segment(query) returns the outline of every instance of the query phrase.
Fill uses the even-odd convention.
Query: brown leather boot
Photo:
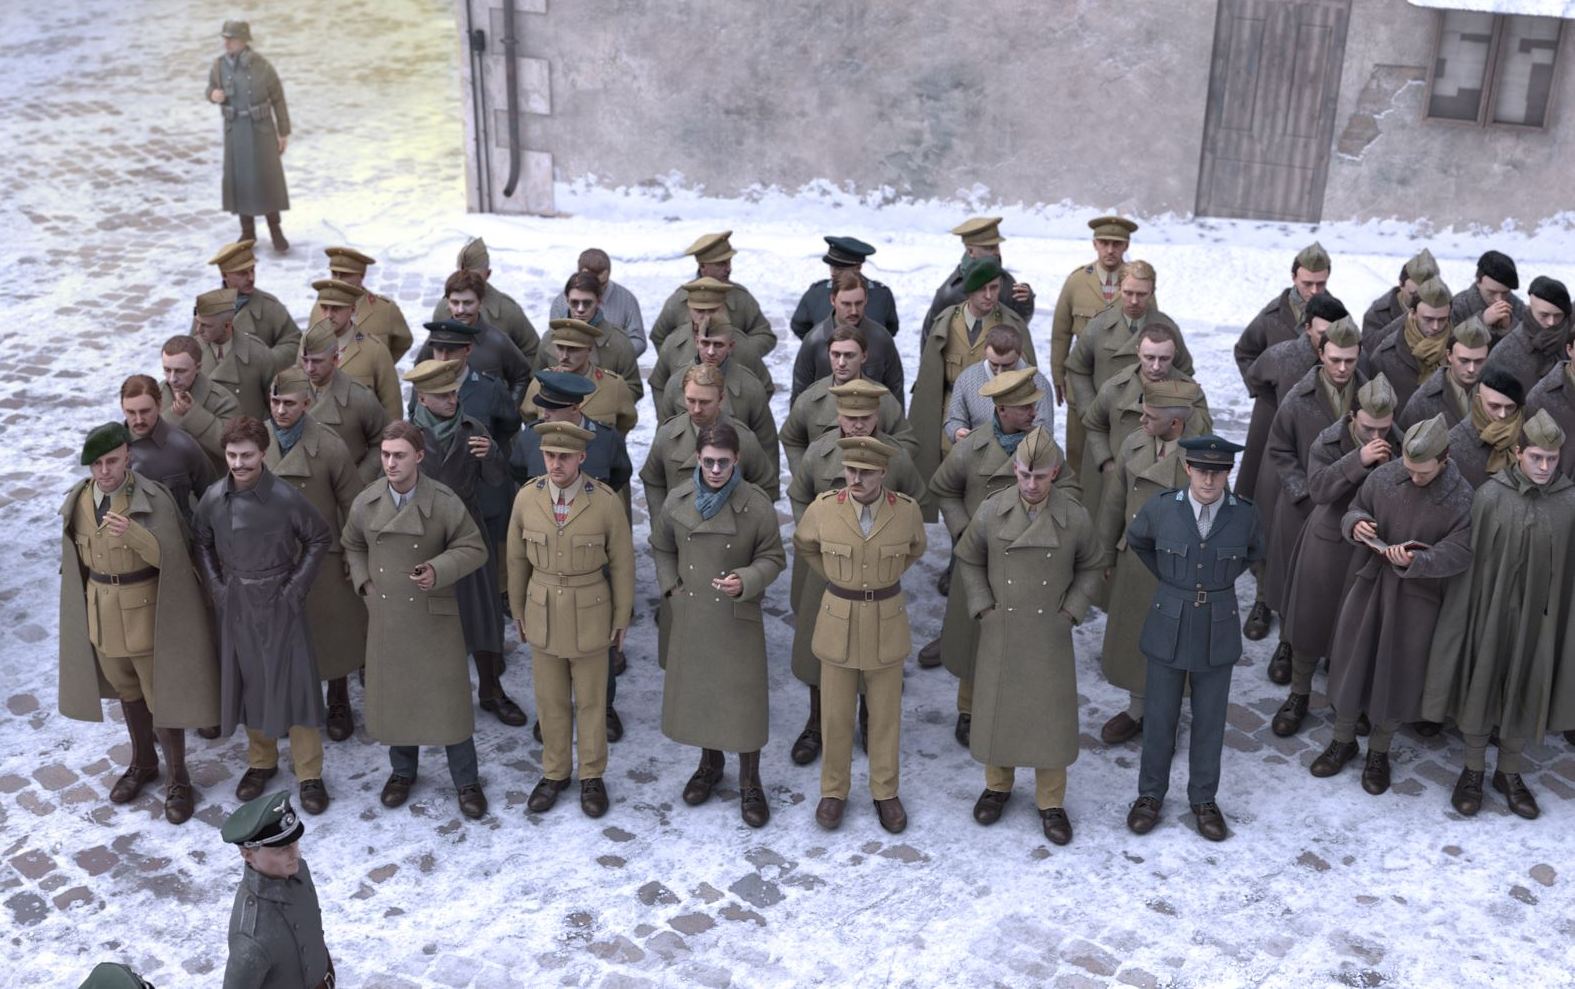
[[[904,808],[898,796],[883,800],[875,800],[874,804],[880,824],[889,833],[898,834],[905,830],[909,821]]]
[[[287,253],[290,246],[282,231],[280,213],[274,212],[266,215],[269,232],[274,250],[279,253]]]
[[[514,727],[520,727],[529,723],[528,715],[504,692],[501,682],[501,657],[499,653],[479,651],[473,654],[478,675],[478,695],[481,709],[495,714],[501,723]]]
[[[682,797],[685,803],[691,806],[697,806],[706,802],[710,797],[716,784],[721,781],[726,758],[720,750],[702,749],[699,766],[687,783],[682,793]]]
[[[740,810],[742,819],[751,828],[762,828],[770,819],[770,808],[762,786],[759,774],[760,752],[756,751],[739,754]]]
[[[194,793],[185,759],[185,732],[181,729],[157,729],[157,737],[164,754],[169,773],[165,802],[165,817],[170,824],[179,825],[190,819],[194,810]]]
[[[152,717],[145,700],[122,701],[121,705],[132,746],[131,762],[126,771],[114,785],[110,793],[110,802],[118,804],[128,803],[136,798],[146,784],[158,778],[159,768]]]
[[[327,694],[326,733],[332,741],[343,741],[350,738],[355,730],[348,688],[348,677],[340,677],[328,681]]]
[[[255,241],[256,235],[255,216],[240,215],[239,219],[240,225],[240,239]]]
[[[809,686],[810,712],[804,728],[792,746],[789,756],[796,765],[807,765],[814,762],[820,755],[822,748],[822,738],[820,714],[820,692],[818,687]]]

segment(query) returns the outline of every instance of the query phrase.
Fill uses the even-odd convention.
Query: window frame
[[[1447,10],[1440,9],[1435,12],[1433,37],[1427,77],[1427,85],[1422,118],[1428,122],[1459,127],[1484,128],[1490,127],[1533,132],[1546,131],[1557,104],[1555,97],[1563,72],[1563,54],[1565,30],[1565,18],[1558,18],[1558,31],[1554,48],[1555,55],[1549,97],[1541,125],[1493,121],[1492,110],[1497,88],[1500,52],[1509,19],[1531,15],[1492,13],[1492,26],[1482,94],[1475,121],[1432,115],[1430,111]]]

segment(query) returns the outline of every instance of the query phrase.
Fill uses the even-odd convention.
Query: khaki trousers
[[[298,780],[321,780],[324,758],[324,751],[321,732],[316,727],[304,726],[292,726],[288,734],[292,769]],[[278,740],[249,728],[247,728],[248,748],[247,755],[249,768],[272,769],[279,765]]]
[[[863,671],[821,662],[821,723],[824,745],[821,781],[821,796],[847,799],[851,785],[851,764],[857,703],[861,673],[865,688],[865,702],[869,713],[868,734],[869,787],[872,797],[879,801],[898,796],[902,682],[902,663],[896,663],[884,668]]]
[[[957,710],[959,714],[967,714],[971,716],[974,684],[971,676],[959,679],[957,691]]]
[[[533,685],[543,741],[542,765],[544,777],[555,780],[566,780],[572,775],[574,742],[577,734],[580,780],[599,779],[605,774],[608,751],[606,724],[609,658],[606,650],[579,657],[560,657],[533,649]]]
[[[154,654],[148,653],[129,657],[114,657],[98,654],[99,667],[121,701],[130,702],[145,700],[152,711],[153,696]]]
[[[1064,801],[1068,776],[1066,769],[1036,768],[1034,772],[1036,805],[1041,810],[1064,807]],[[1015,767],[987,766],[985,772],[986,788],[992,791],[1009,793],[1014,787]]]

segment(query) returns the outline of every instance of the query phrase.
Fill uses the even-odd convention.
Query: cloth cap
[[[96,965],[85,980],[81,983],[78,989],[154,989],[151,983],[144,980],[126,965],[118,963],[103,962]]]
[[[343,246],[333,246],[323,249],[329,260],[329,271],[356,274],[364,274],[368,267],[376,263],[374,258],[352,248]]]
[[[989,399],[996,405],[1013,406],[1033,404],[1043,399],[1046,394],[1036,381],[1037,369],[1031,365],[1023,368],[998,373],[980,388],[978,394],[982,397]]]
[[[1178,378],[1169,378],[1156,382],[1140,377],[1143,403],[1153,408],[1190,408],[1203,400],[1203,392],[1200,386],[1194,381]]]
[[[994,258],[985,258],[975,261],[968,269],[964,278],[963,287],[965,293],[970,295],[1001,276],[1002,268]]]
[[[1139,227],[1137,223],[1116,215],[1099,216],[1087,222],[1093,233],[1093,238],[1126,242],[1130,242],[1131,236]]]
[[[1244,451],[1245,447],[1213,434],[1180,439],[1179,444],[1184,451],[1185,460],[1188,464],[1212,470],[1229,469],[1234,465],[1236,454]]]
[[[722,308],[729,285],[717,279],[707,276],[685,283],[682,287],[687,297],[687,305],[691,308],[699,310],[710,310]]]
[[[104,423],[90,431],[85,440],[81,455],[80,465],[88,466],[101,457],[121,446],[131,443],[130,434],[123,422]]]
[[[1525,404],[1525,388],[1518,378],[1503,368],[1490,363],[1484,367],[1478,382],[1479,386],[1486,387],[1503,395],[1511,400],[1519,407]]]
[[[700,263],[719,263],[730,259],[738,253],[731,247],[729,240],[732,230],[702,235],[682,253],[693,256]]]
[[[353,306],[359,298],[365,295],[365,288],[334,278],[315,280],[311,287],[318,292],[316,301],[319,305],[330,306]]]
[[[1049,432],[1041,426],[1035,426],[1018,443],[1013,459],[1026,470],[1036,471],[1056,468],[1064,462],[1064,456],[1060,448]]]
[[[227,273],[246,270],[255,267],[256,262],[252,249],[256,241],[248,239],[224,245],[207,263],[218,266],[221,273]]]
[[[1532,280],[1528,290],[1529,295],[1539,298],[1556,306],[1568,317],[1571,313],[1571,299],[1568,289],[1561,281],[1545,276],[1538,276]]]
[[[1418,303],[1425,304],[1433,308],[1450,308],[1452,299],[1452,294],[1446,283],[1440,278],[1435,276],[1421,284],[1418,289],[1417,296]]]
[[[1472,316],[1454,327],[1452,332],[1455,343],[1461,344],[1469,349],[1477,349],[1492,346],[1493,340],[1491,330],[1483,323],[1479,314]]]
[[[1381,372],[1358,389],[1356,397],[1356,407],[1373,418],[1383,418],[1394,414],[1398,403],[1397,396],[1385,374]]]
[[[1324,340],[1326,345],[1343,348],[1358,347],[1361,342],[1360,330],[1352,319],[1347,315],[1330,324],[1325,333]]]
[[[558,344],[584,348],[592,348],[603,334],[600,328],[582,320],[566,318],[550,319],[550,326],[553,336],[553,341]]]
[[[540,450],[564,453],[584,452],[595,434],[573,423],[551,421],[538,421],[531,426],[540,438]]]
[[[953,228],[950,232],[960,237],[965,246],[990,246],[1002,243],[1005,238],[999,233],[999,226],[1002,221],[1001,217],[975,217],[967,220]]]
[[[1405,459],[1415,462],[1425,462],[1441,456],[1449,447],[1449,427],[1444,413],[1440,413],[1432,418],[1415,423],[1404,434],[1402,445],[1402,452]]]
[[[1330,322],[1336,321],[1349,316],[1348,310],[1342,301],[1327,292],[1321,292],[1307,301],[1304,313],[1305,320],[1309,321],[1313,318],[1320,318]]]
[[[596,391],[596,384],[584,375],[571,372],[543,370],[534,375],[539,389],[533,398],[533,402],[540,407],[549,409],[564,408],[579,404]]]
[[[275,375],[271,383],[271,395],[279,396],[311,392],[310,381],[304,370],[297,366],[291,366],[280,371]]]
[[[857,378],[843,384],[833,386],[828,390],[834,397],[837,414],[857,417],[878,413],[882,397],[890,393],[884,386],[863,378]]]
[[[1424,248],[1409,260],[1403,267],[1405,276],[1419,285],[1426,280],[1440,276],[1440,272],[1436,260],[1428,248]]]
[[[1478,277],[1485,276],[1493,279],[1512,291],[1519,288],[1518,270],[1512,258],[1500,251],[1490,250],[1479,257],[1477,272]]]
[[[304,826],[291,805],[288,791],[282,790],[253,799],[241,806],[228,817],[221,829],[222,841],[248,848],[285,846],[296,842],[304,833]]]
[[[1535,415],[1523,423],[1522,429],[1529,444],[1545,450],[1560,450],[1565,442],[1565,434],[1546,409],[1539,409]]]
[[[196,297],[194,312],[197,316],[210,316],[233,315],[238,294],[234,288],[221,288],[202,293]]]
[[[457,265],[458,269],[484,272],[490,270],[490,255],[483,239],[478,237],[467,242],[460,251],[457,258]]]
[[[337,337],[333,324],[325,318],[313,324],[302,338],[300,353],[308,355],[314,355],[337,349]]]
[[[1330,270],[1333,264],[1327,252],[1319,242],[1315,241],[1301,250],[1296,256],[1294,260],[1293,270],[1298,268],[1314,272],[1325,272]]]
[[[221,36],[228,38],[233,38],[249,42],[252,38],[248,22],[239,20],[225,20],[221,28]]]
[[[874,247],[856,238],[843,236],[825,236],[824,240],[828,245],[828,250],[822,259],[824,263],[836,267],[849,267],[860,264],[877,251]]]
[[[429,394],[444,394],[458,391],[461,386],[460,372],[463,362],[459,360],[438,361],[432,358],[420,362],[403,376],[404,380],[411,383],[416,391]]]
[[[844,437],[837,440],[837,445],[842,454],[842,466],[865,469],[886,470],[891,459],[898,451],[873,437]]]
[[[480,332],[480,326],[473,326],[451,319],[423,323],[424,327],[429,331],[428,342],[433,344],[458,345],[473,345]]]

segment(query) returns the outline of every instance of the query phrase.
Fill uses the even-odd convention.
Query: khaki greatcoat
[[[351,324],[354,329],[379,341],[388,349],[391,357],[396,364],[413,344],[413,334],[397,303],[386,297],[367,291],[357,299],[352,311]],[[323,316],[324,310],[314,302],[307,325],[315,325]]]
[[[363,485],[369,483],[381,474],[380,447],[381,435],[389,420],[387,412],[372,392],[349,377],[336,371],[326,387],[316,391],[310,413],[314,420],[332,430],[345,444]]]

